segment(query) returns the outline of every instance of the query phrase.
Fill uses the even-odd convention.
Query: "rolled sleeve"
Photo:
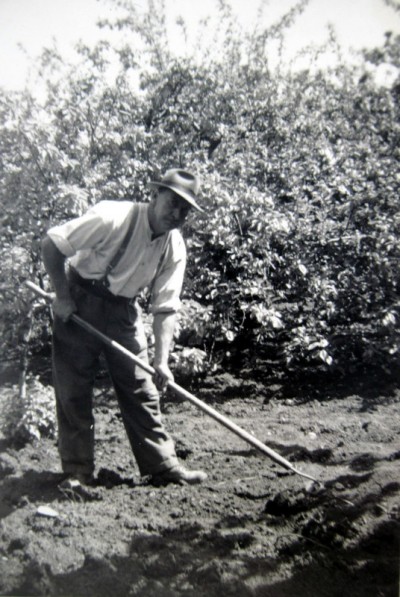
[[[86,213],[82,216],[69,221],[63,224],[50,228],[47,234],[62,253],[67,257],[71,257],[81,250],[93,248],[104,240],[112,230],[115,224],[112,212],[106,202],[100,202]]]
[[[49,236],[61,253],[67,257],[73,256],[77,252],[67,239],[62,236],[57,230],[58,226],[48,230],[47,235]]]
[[[179,233],[172,237],[172,241],[167,250],[163,265],[159,273],[155,279],[152,290],[152,306],[151,310],[153,314],[165,312],[178,312],[181,306],[180,296],[182,289],[186,265],[186,249],[182,238]]]

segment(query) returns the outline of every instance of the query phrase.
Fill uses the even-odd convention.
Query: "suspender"
[[[116,266],[122,257],[127,247],[137,221],[139,213],[139,209],[133,208],[131,219],[127,232],[117,252],[111,260],[107,266],[104,276],[101,281],[108,288],[110,284],[108,277],[111,272]]]
[[[115,268],[121,259],[128,245],[138,218],[139,214],[139,209],[133,209],[130,223],[126,234],[121,244],[116,253],[107,266],[103,278],[99,281],[108,288],[110,284],[108,277],[113,269]],[[158,265],[156,275],[157,276],[160,270],[166,254],[168,246],[168,243],[171,233],[170,231],[167,235],[161,256]]]

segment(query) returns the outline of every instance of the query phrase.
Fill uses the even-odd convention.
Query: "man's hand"
[[[77,311],[77,307],[70,294],[69,286],[65,271],[65,266],[66,256],[59,250],[50,237],[47,234],[42,241],[42,254],[43,262],[52,282],[56,292],[53,301],[52,307],[54,315],[58,317],[65,322],[70,318],[73,313]]]
[[[53,313],[63,321],[66,322],[71,316],[71,315],[77,311],[77,307],[75,301],[70,297],[64,297],[60,298],[56,296],[54,300],[52,305]]]
[[[176,315],[177,314],[168,312],[164,313],[156,313],[153,320],[153,328],[155,340],[155,354],[153,364],[156,373],[153,376],[153,380],[158,390],[163,390],[167,387],[168,381],[174,381],[173,375],[168,366],[168,360],[169,352],[174,330]]]
[[[173,375],[168,366],[168,365],[162,363],[156,364],[158,363],[153,363],[153,365],[155,372],[153,376],[153,380],[158,390],[162,391],[166,388],[169,381],[174,381]]]

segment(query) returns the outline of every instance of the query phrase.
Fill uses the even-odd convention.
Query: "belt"
[[[113,303],[134,305],[136,301],[136,297],[131,298],[113,294],[105,285],[102,280],[83,278],[74,268],[70,267],[68,274],[69,279],[72,283],[80,286],[85,289],[89,293]]]

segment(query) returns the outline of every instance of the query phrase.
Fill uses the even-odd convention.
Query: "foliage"
[[[271,340],[279,350],[286,367],[317,363],[347,367],[351,362],[382,363],[398,352],[396,331],[399,307],[397,279],[399,219],[396,206],[398,186],[397,176],[398,104],[391,91],[345,81],[339,86],[318,74],[293,76],[284,97],[272,96],[262,118],[243,127],[244,149],[235,141],[235,150],[229,155],[229,143],[235,131],[234,122],[229,123],[229,137],[219,156],[225,167],[225,176],[233,181],[238,167],[241,176],[228,192],[219,193],[206,230],[199,232],[205,251],[198,255],[191,271],[194,289],[199,300],[212,301],[215,313],[220,315],[222,334],[241,346],[254,340],[263,348],[271,348]]]
[[[171,354],[171,367],[174,373],[174,375],[180,378],[191,380],[196,379],[210,372],[211,367],[210,366],[208,356],[206,352],[198,348],[191,347],[193,348],[186,347],[180,348],[176,347],[175,351]]]
[[[2,415],[2,430],[4,437],[18,444],[23,444],[35,440],[39,440],[43,437],[55,437],[56,433],[57,424],[55,416],[54,397],[52,389],[44,386],[37,378],[30,377],[27,382],[27,392],[25,397],[19,397],[19,391],[16,385],[3,388],[2,392],[5,399],[5,406]]]
[[[398,243],[399,82],[388,88],[377,86],[368,71],[384,61],[400,67],[399,39],[388,35],[383,48],[365,54],[362,69],[341,63],[323,72],[312,66],[303,72],[272,67],[268,60],[270,44],[282,42],[293,19],[308,6],[304,0],[275,25],[248,33],[241,31],[225,1],[218,2],[220,26],[213,44],[196,44],[205,50],[178,58],[168,45],[167,26],[162,1],[151,1],[143,12],[128,0],[116,2],[122,13],[114,23],[102,22],[103,29],[121,35],[121,44],[103,41],[93,48],[79,46],[80,65],[70,66],[53,49],[44,52],[39,77],[46,90],[45,100],[37,101],[29,94],[0,94],[0,149],[2,154],[0,198],[4,207],[1,286],[7,301],[2,318],[4,350],[19,345],[19,323],[30,309],[28,293],[20,289],[27,276],[48,288],[39,253],[39,240],[51,224],[81,213],[89,205],[105,198],[142,200],[148,198],[147,182],[175,164],[194,169],[202,176],[206,217],[194,217],[186,226],[189,260],[184,297],[187,310],[182,313],[183,330],[177,343],[181,360],[186,348],[207,352],[207,360],[200,352],[192,353],[195,374],[208,362],[224,359],[225,366],[262,362],[267,372],[272,368],[295,373],[311,368],[347,371],[353,367],[377,365],[388,368],[397,365],[399,352]],[[46,340],[47,321],[43,311],[32,338],[39,345]],[[117,56],[121,68],[112,81],[109,76],[110,57]]]

